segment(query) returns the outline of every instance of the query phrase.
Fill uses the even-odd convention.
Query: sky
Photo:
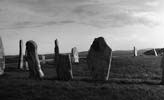
[[[25,43],[29,40],[34,40],[38,45],[38,52],[41,54],[54,52],[54,40],[58,38],[60,52],[70,52],[72,47],[77,47],[78,51],[88,51],[95,37],[103,36],[110,47],[114,50],[128,50],[132,49],[135,45],[137,49],[150,48],[160,48],[164,47],[164,0],[0,0],[0,35],[2,39],[5,51],[5,54],[18,54],[19,50],[19,40],[22,39],[24,43],[24,50],[25,48]]]

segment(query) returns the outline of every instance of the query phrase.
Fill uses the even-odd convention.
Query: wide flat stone
[[[57,76],[59,80],[65,80],[65,81],[73,79],[72,68],[71,60],[69,59],[71,59],[70,56],[71,55],[67,55],[59,54],[58,56],[58,60],[56,60],[57,65],[56,68]]]

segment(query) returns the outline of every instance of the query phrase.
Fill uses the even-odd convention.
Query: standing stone
[[[71,53],[72,63],[79,63],[79,58],[78,51],[76,47],[74,47],[73,49],[72,47]]]
[[[23,40],[20,40],[19,43],[19,56],[18,69],[23,69]]]
[[[59,53],[59,49],[58,40],[56,38],[55,43],[55,55],[58,55]]]
[[[46,62],[45,55],[43,55],[41,56],[42,60],[42,63],[45,64]]]
[[[97,39],[96,37],[92,44],[88,53],[87,60],[88,67],[91,73],[93,80],[108,80],[109,78],[110,69],[111,65],[112,55],[112,49],[108,46],[103,37],[98,37]]]
[[[134,47],[134,52],[133,50],[134,56],[137,56],[137,50],[135,46]]]
[[[25,49],[25,53],[24,62],[25,70],[29,70],[29,68],[27,58],[27,51]]]
[[[55,43],[55,50],[54,48],[55,54],[55,68],[57,65],[57,63],[59,52],[58,40],[56,38]]]
[[[154,51],[154,55],[157,56],[158,56],[158,55],[155,48],[152,50]]]
[[[29,67],[29,76],[30,78],[39,79],[45,76],[44,75],[44,74],[41,68],[41,67],[37,51],[37,45],[34,41],[30,40],[31,41],[27,41],[26,45],[27,59]]]
[[[59,50],[58,41],[56,38],[55,43],[55,64],[57,75],[58,80],[62,80],[67,81],[73,79],[72,68],[71,59],[70,55],[67,55],[59,54]]]
[[[5,66],[5,60],[4,49],[1,37],[0,38],[0,75],[3,75],[4,74]]]
[[[66,55],[60,54],[58,56],[57,67],[56,65],[57,78],[60,80],[62,80],[66,81],[71,80],[73,79],[72,68],[71,59],[70,55]]]

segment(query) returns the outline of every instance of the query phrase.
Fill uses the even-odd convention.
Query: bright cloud
[[[115,49],[123,49],[133,47],[132,44],[137,44],[141,48],[155,45],[161,43],[161,36],[164,31],[163,27],[164,23],[164,4],[163,0],[0,0],[0,35],[4,37],[3,39],[5,42],[5,47],[8,48],[11,46],[17,51],[18,48],[14,48],[18,40],[22,38],[25,40],[31,39],[35,40],[40,44],[41,48],[49,48],[54,49],[50,45],[51,40],[58,38],[61,39],[63,46],[61,47],[70,48],[75,44],[77,44],[81,50],[87,50],[90,43],[94,37],[101,36],[107,37],[107,39],[112,44],[111,46]],[[41,52],[46,52],[51,51],[48,49],[46,50],[42,49]],[[10,49],[7,49],[7,52],[11,52]],[[77,40],[79,42],[73,42]],[[156,37],[156,39],[153,38]]]

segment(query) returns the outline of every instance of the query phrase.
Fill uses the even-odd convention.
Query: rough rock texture
[[[72,47],[71,53],[72,63],[79,63],[79,58],[78,51],[76,47],[74,47],[73,49]]]
[[[4,74],[5,66],[5,60],[4,49],[1,37],[0,38],[0,75],[3,75]]]
[[[19,43],[19,58],[18,65],[18,69],[23,69],[23,40],[20,40]]]
[[[94,80],[108,80],[109,78],[110,69],[111,65],[112,55],[112,49],[108,46],[103,37],[98,37],[97,39],[96,37],[92,44],[88,53],[87,60],[88,67],[91,73],[93,81]]]
[[[26,46],[27,58],[26,56],[28,63],[29,69],[29,73],[30,75],[29,76],[30,78],[39,79],[45,76],[44,75],[44,74],[41,68],[41,67],[37,51],[37,45],[34,41],[30,40],[31,41],[27,41]]]
[[[70,55],[65,55],[59,54],[58,57],[56,69],[57,75],[58,80],[62,80],[67,81],[73,79],[72,68],[71,60]]]

